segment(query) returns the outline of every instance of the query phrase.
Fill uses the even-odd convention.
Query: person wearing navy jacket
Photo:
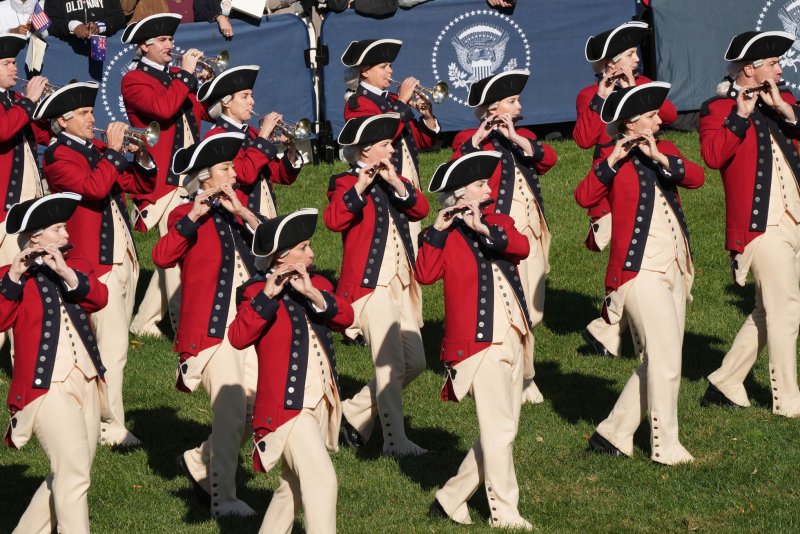
[[[539,177],[556,164],[557,156],[552,148],[539,140],[534,133],[525,128],[517,128],[514,123],[521,115],[522,107],[519,97],[529,78],[528,71],[512,70],[484,78],[470,87],[468,104],[476,109],[476,116],[480,121],[478,128],[464,130],[455,136],[453,143],[454,159],[478,151],[500,151],[503,155],[500,164],[490,180],[491,193],[496,202],[494,210],[513,218],[517,229],[528,237],[531,247],[530,255],[521,262],[519,269],[534,327],[543,320],[545,293],[545,278],[550,269],[549,252],[552,236],[546,217]],[[534,364],[535,348],[533,331],[529,329],[528,334],[523,402],[540,403],[544,398],[534,380]]]
[[[613,90],[651,82],[649,78],[639,74],[639,59],[637,47],[643,43],[650,30],[647,23],[640,21],[631,21],[588,38],[585,47],[585,58],[593,67],[597,81],[581,90],[576,99],[576,121],[572,136],[578,146],[585,149],[594,149],[593,159],[604,158],[613,150],[614,142],[608,134],[605,125],[600,117],[600,110],[604,101]],[[621,332],[624,328],[621,324],[610,325],[600,316],[582,329],[582,336],[593,353],[605,356],[611,355],[620,356]],[[606,198],[586,210],[591,224],[584,244],[590,251],[599,252],[606,248],[611,238],[611,210]],[[677,110],[667,98],[658,111],[664,127],[677,120]]]
[[[590,449],[619,456],[633,455],[633,437],[645,414],[649,414],[651,430],[651,458],[654,462],[669,465],[693,461],[693,457],[680,442],[678,432],[678,404],[686,303],[690,300],[694,271],[688,230],[677,187],[698,188],[705,182],[703,168],[687,160],[669,141],[656,141],[654,136],[661,123],[658,111],[670,88],[670,83],[652,82],[612,93],[604,102],[600,117],[609,125],[609,133],[621,136],[610,155],[596,164],[575,190],[575,200],[584,208],[594,205],[602,198],[608,198],[612,212],[612,234],[610,255],[605,280],[606,296],[603,314],[609,323],[617,323],[624,317],[630,328],[635,342],[642,355],[642,362],[628,381],[609,416],[599,424],[589,441]]]
[[[82,198],[75,193],[58,193],[12,205],[6,220],[7,230],[11,235],[18,234],[22,249],[9,265],[0,268],[0,329],[14,331],[15,361],[7,401],[11,417],[4,442],[12,448],[21,448],[35,435],[49,459],[51,472],[39,487],[14,531],[19,534],[61,532],[89,533],[90,529],[88,502],[91,468],[99,438],[101,417],[108,417],[103,366],[89,316],[105,307],[109,291],[95,276],[91,262],[72,255],[65,250],[70,236],[65,225]]]
[[[253,231],[260,219],[242,204],[247,200],[242,193],[233,189],[236,177],[232,162],[242,147],[243,133],[221,133],[175,153],[172,169],[177,175],[185,175],[183,186],[193,200],[176,207],[169,216],[168,231],[156,244],[152,252],[154,264],[164,269],[180,265],[181,285],[188,290],[181,292],[180,316],[173,349],[179,355],[176,386],[178,390],[189,393],[201,385],[209,394],[212,412],[211,435],[202,444],[178,456],[177,463],[189,480],[201,502],[208,503],[214,517],[229,515],[252,516],[256,512],[236,496],[235,478],[242,439],[254,398],[257,375],[257,361],[254,349],[237,350],[229,342],[226,332],[236,313],[235,290],[256,274],[254,257],[250,249]]]
[[[128,329],[132,316],[139,265],[124,193],[148,193],[154,186],[156,168],[146,150],[125,144],[124,132],[129,127],[123,123],[111,123],[107,129],[108,144],[94,139],[94,120],[93,109],[98,89],[97,82],[69,84],[41,100],[34,113],[35,120],[49,120],[56,137],[44,154],[44,173],[52,192],[72,191],[82,195],[81,202],[66,226],[72,236],[76,255],[92,260],[94,272],[109,289],[109,302],[103,310],[92,315],[98,346],[107,369],[106,376],[112,420],[101,422],[101,443],[106,445],[135,446],[141,442],[124,426],[123,375],[128,353]],[[137,163],[131,165],[123,154],[129,148],[135,151]]]
[[[425,356],[420,331],[422,324],[422,301],[421,290],[413,275],[415,252],[408,222],[422,220],[430,209],[423,193],[404,177],[398,176],[390,159],[394,151],[392,140],[401,119],[396,113],[349,119],[339,136],[339,144],[345,147],[344,154],[351,167],[348,171],[331,177],[328,192],[329,203],[324,212],[325,225],[331,230],[342,233],[343,251],[341,273],[336,293],[353,305],[355,320],[347,335],[354,339],[361,332],[369,345],[376,371],[376,377],[356,395],[343,403],[343,437],[349,445],[358,446],[370,438],[376,416],[380,418],[384,438],[383,453],[394,456],[421,455],[427,451],[406,437],[401,390],[425,369]]]
[[[491,198],[490,178],[503,156],[499,151],[478,151],[439,166],[431,180],[430,191],[439,193],[442,207],[434,224],[423,231],[414,276],[424,285],[444,279],[445,325],[441,356],[446,368],[445,381],[441,396],[445,400],[460,401],[469,393],[473,396],[480,433],[456,474],[437,493],[428,513],[463,524],[471,524],[467,502],[483,483],[490,508],[491,527],[531,530],[531,525],[518,512],[519,492],[513,461],[513,443],[517,433],[523,386],[523,371],[528,330],[532,328],[518,266],[530,251],[529,239],[517,230],[511,217],[485,208],[482,213],[478,203]]]
[[[779,58],[795,43],[795,35],[780,31],[750,32],[734,36],[725,54],[729,74],[717,88],[717,96],[703,104],[700,121],[700,152],[709,167],[720,170],[725,192],[726,211],[725,248],[729,251],[734,282],[744,287],[749,271],[754,275],[756,296],[754,308],[741,327],[719,369],[708,376],[709,384],[702,403],[734,407],[750,406],[744,382],[764,345],[768,348],[772,413],[791,418],[800,417],[800,392],[797,379],[797,340],[800,321],[800,267],[797,262],[800,252],[800,159],[798,149],[800,109],[792,92],[778,87],[782,72]]]
[[[227,333],[231,343],[238,350],[254,345],[259,361],[259,373],[253,420],[254,439],[253,458],[256,471],[269,471],[278,461],[282,461],[280,484],[272,497],[260,530],[262,534],[291,532],[297,510],[303,505],[306,532],[336,532],[337,479],[328,451],[337,451],[341,416],[341,402],[331,329],[341,331],[353,322],[353,310],[347,299],[334,295],[331,283],[321,276],[313,274],[314,253],[309,242],[316,226],[318,214],[317,209],[302,209],[293,213],[263,222],[256,230],[253,242],[253,253],[263,259],[268,269],[266,274],[256,276],[241,287],[237,314]]]
[[[272,139],[278,122],[284,117],[274,111],[265,116],[258,130],[246,124],[254,115],[253,89],[259,70],[258,65],[245,65],[228,69],[202,85],[198,91],[198,100],[207,107],[209,117],[217,123],[204,137],[224,132],[243,132],[246,136],[244,146],[234,161],[238,181],[248,197],[247,205],[250,210],[270,218],[276,217],[278,213],[273,184],[291,185],[296,180],[302,167],[302,159],[295,146],[282,135],[280,139],[287,142],[283,156],[278,158],[278,148]]]

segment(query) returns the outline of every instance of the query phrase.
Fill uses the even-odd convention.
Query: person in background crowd
[[[119,122],[111,123],[106,130],[107,144],[94,139],[95,120],[93,111],[98,90],[97,82],[69,84],[41,100],[34,113],[35,120],[49,119],[56,137],[44,154],[44,172],[51,192],[74,192],[82,196],[80,204],[66,225],[75,247],[74,254],[90,261],[96,276],[109,290],[109,298],[105,309],[91,315],[99,349],[106,367],[105,379],[108,387],[108,401],[112,418],[101,423],[100,444],[128,447],[140,445],[139,439],[126,429],[123,399],[123,375],[128,356],[129,340],[128,330],[133,310],[139,264],[124,196],[127,192],[145,194],[153,190],[156,170],[151,158],[142,147],[128,144],[125,135],[128,125]],[[130,165],[123,153],[129,150],[136,154],[136,163]]]
[[[632,21],[590,37],[585,45],[585,59],[592,64],[597,81],[581,90],[576,99],[577,117],[573,132],[573,138],[578,146],[585,149],[594,148],[594,160],[609,156],[616,142],[608,135],[605,125],[600,117],[600,110],[607,96],[618,89],[651,82],[648,78],[639,74],[639,57],[637,47],[643,43],[649,31],[648,24],[638,21]],[[625,327],[624,322],[610,325],[600,316],[587,325],[581,333],[592,353],[603,356],[620,356],[621,334]],[[598,252],[604,250],[611,239],[611,210],[607,199],[603,198],[594,206],[589,207],[587,211],[590,223],[585,245],[591,251]],[[677,118],[676,108],[667,98],[658,111],[664,127],[672,124]]]
[[[125,16],[119,0],[45,0],[44,9],[52,22],[48,30],[49,34],[61,38],[75,37],[84,41],[95,35],[113,36],[125,26]]]
[[[236,289],[256,274],[254,257],[250,249],[253,229],[259,225],[259,219],[241,203],[246,201],[243,194],[232,189],[237,177],[232,162],[242,147],[243,133],[220,133],[175,153],[171,170],[177,175],[186,175],[183,186],[193,200],[177,207],[170,213],[167,233],[159,239],[152,252],[154,264],[164,269],[180,265],[181,286],[187,289],[181,292],[180,317],[175,337],[174,351],[179,355],[176,389],[190,394],[201,384],[209,395],[212,413],[211,435],[202,444],[179,455],[177,461],[202,503],[208,505],[215,518],[228,515],[251,516],[256,513],[249,505],[237,498],[235,478],[242,439],[246,425],[250,423],[257,379],[257,358],[254,347],[238,350],[231,345],[226,334],[236,312]]]
[[[590,450],[620,456],[632,456],[634,434],[646,413],[649,413],[651,460],[657,463],[671,465],[693,461],[694,457],[680,444],[678,428],[678,409],[686,303],[690,301],[694,270],[688,228],[676,187],[699,188],[704,184],[704,171],[700,166],[686,159],[671,142],[655,140],[661,123],[659,108],[666,98],[670,83],[652,82],[641,85],[633,85],[610,94],[601,108],[601,118],[609,127],[609,133],[619,138],[609,156],[599,161],[575,189],[575,199],[581,207],[587,208],[607,197],[612,210],[612,241],[605,281],[607,294],[603,314],[609,323],[616,323],[625,317],[642,355],[642,362],[628,381],[609,416],[599,424],[589,440]]]
[[[151,15],[164,13],[175,12],[169,8],[167,0],[119,0],[125,16],[127,24],[138,22]]]
[[[360,447],[371,436],[376,415],[380,418],[383,435],[383,453],[392,456],[422,455],[428,451],[407,438],[405,429],[402,389],[424,370],[426,362],[421,336],[421,291],[413,275],[415,253],[408,222],[422,220],[429,211],[425,195],[407,179],[397,175],[391,157],[394,152],[393,139],[402,122],[398,114],[388,113],[347,120],[338,140],[351,167],[348,171],[331,177],[328,193],[329,203],[324,212],[325,225],[330,230],[342,233],[343,253],[340,279],[335,293],[353,304],[355,321],[349,330],[351,339],[362,333],[369,346],[375,368],[375,378],[356,395],[343,403],[342,436],[349,446]]]
[[[35,7],[39,0],[5,0],[0,2],[0,34],[5,33],[13,33],[25,36],[29,36],[32,29],[31,22],[31,18]]]
[[[207,132],[206,137],[224,132],[242,132],[246,136],[242,150],[234,161],[238,182],[248,197],[247,206],[252,211],[273,219],[278,215],[273,183],[287,185],[294,183],[302,167],[302,159],[293,143],[287,143],[283,157],[278,157],[278,148],[273,141],[277,125],[284,117],[273,111],[263,117],[259,131],[245,123],[253,117],[255,104],[253,89],[260,68],[255,64],[230,68],[218,75],[211,81],[203,84],[198,91],[198,100],[206,106],[208,116],[216,122],[216,126]]]
[[[708,376],[709,385],[703,397],[703,403],[733,407],[748,407],[750,403],[743,383],[765,344],[768,351],[772,413],[791,418],[800,417],[800,392],[797,379],[797,340],[800,321],[800,196],[798,189],[800,160],[798,149],[800,110],[791,91],[777,87],[783,73],[779,58],[792,47],[796,35],[779,31],[749,32],[732,38],[725,55],[729,73],[717,89],[717,96],[703,104],[700,121],[700,152],[709,167],[720,170],[725,190],[726,212],[726,248],[729,252],[734,283],[745,286],[748,272],[752,272],[755,283],[755,307],[741,327],[719,369]]]
[[[27,83],[24,95],[11,89],[17,84],[18,71],[16,58],[28,43],[24,35],[8,34],[0,37],[0,265],[8,265],[20,250],[17,240],[7,235],[5,224],[7,212],[13,204],[42,196],[44,192],[37,159],[37,144],[47,145],[50,139],[50,132],[31,121],[36,104],[43,94],[48,79],[40,76],[34,76]],[[0,333],[0,347],[5,343],[6,333]]]
[[[241,288],[237,314],[228,334],[232,345],[239,350],[255,344],[259,360],[259,377],[253,419],[254,441],[253,458],[256,471],[269,471],[278,461],[282,461],[280,484],[272,497],[260,530],[262,534],[291,532],[297,511],[303,505],[306,532],[336,532],[337,479],[327,450],[337,452],[341,415],[341,401],[331,329],[342,330],[353,322],[353,309],[346,299],[332,294],[333,285],[321,276],[312,274],[314,254],[309,241],[316,227],[318,213],[316,209],[302,209],[291,214],[264,222],[256,229],[253,245],[254,255],[263,258],[268,268],[265,274],[254,277]]]
[[[441,394],[443,400],[460,401],[469,393],[473,395],[480,433],[455,475],[437,493],[428,513],[462,524],[472,524],[467,503],[483,483],[490,506],[490,527],[532,530],[532,525],[518,513],[519,491],[513,461],[513,445],[517,432],[522,401],[523,377],[527,332],[532,326],[517,266],[530,252],[529,239],[517,230],[511,217],[495,212],[487,206],[481,211],[481,202],[491,201],[490,179],[504,155],[496,151],[477,151],[439,166],[430,183],[430,192],[440,194],[441,209],[434,224],[423,231],[414,276],[424,285],[444,279],[445,325],[441,356],[446,368],[445,384]]]
[[[68,245],[69,236],[65,224],[81,201],[80,194],[60,193],[15,204],[8,213],[7,232],[19,235],[22,250],[0,272],[0,330],[14,330],[15,360],[7,401],[11,417],[5,444],[20,449],[35,435],[50,461],[50,473],[37,490],[14,531],[19,534],[60,532],[69,533],[90,533],[88,498],[91,470],[100,432],[100,418],[108,414],[103,367],[88,315],[103,309],[108,297],[108,290],[95,276],[90,262],[77,257],[66,259],[62,248]]]
[[[557,163],[557,155],[551,147],[538,140],[535,134],[529,130],[515,126],[522,109],[519,96],[526,85],[529,75],[527,71],[510,70],[484,78],[471,86],[468,99],[469,106],[474,107],[476,116],[480,122],[478,128],[465,130],[456,135],[453,141],[454,159],[481,150],[500,151],[504,156],[490,183],[493,198],[497,201],[493,210],[513,218],[517,229],[527,237],[531,246],[530,254],[520,262],[519,271],[526,297],[526,306],[534,327],[543,320],[546,275],[549,271],[550,228],[546,220],[539,178]],[[543,396],[534,381],[535,338],[532,329],[528,329],[525,350],[523,402],[539,403],[543,401]]]
[[[158,171],[155,189],[147,195],[131,195],[138,215],[134,222],[138,230],[143,231],[156,227],[161,236],[166,235],[168,216],[174,207],[182,203],[181,176],[173,172],[170,164],[174,153],[179,149],[190,146],[198,140],[200,123],[206,116],[204,108],[196,99],[197,86],[196,67],[202,52],[193,48],[186,51],[181,58],[181,68],[170,67],[174,47],[173,36],[182,18],[178,14],[156,14],[128,26],[122,36],[122,42],[136,44],[137,58],[136,67],[124,74],[121,91],[127,115],[133,127],[145,128],[154,120],[160,125],[160,137],[154,147],[148,149],[156,164]],[[130,328],[134,334],[162,335],[156,325],[168,309],[173,328],[177,329],[177,320],[180,301],[180,274],[177,268],[165,270],[156,269]],[[199,72],[197,76],[206,76],[206,72]]]

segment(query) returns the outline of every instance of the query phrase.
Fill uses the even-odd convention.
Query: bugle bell
[[[443,81],[439,81],[431,88],[430,88],[417,84],[414,89],[414,93],[419,96],[436,104],[440,104],[446,99],[449,94],[449,85]],[[391,82],[399,86],[403,83],[390,78]]]
[[[214,78],[229,67],[230,63],[230,54],[227,50],[223,50],[218,53],[218,55],[213,57],[202,55],[197,59],[197,64],[195,70],[195,75],[199,75],[204,69],[209,73],[209,77],[206,81],[210,80]],[[178,66],[182,65],[182,61],[178,61]]]
[[[160,126],[157,121],[153,121],[145,128],[134,128],[129,126],[125,131],[123,145],[132,144],[136,145],[143,150],[145,146],[152,147],[156,145],[160,137]],[[107,141],[106,129],[94,128],[94,131],[102,133],[105,141]]]
[[[43,96],[48,96],[58,90],[64,87],[59,85],[53,84],[48,81],[45,84],[44,89],[42,93]],[[30,81],[26,79],[15,76],[15,80],[21,84],[21,89],[24,91]],[[76,79],[71,79],[67,85],[79,82]]]
[[[302,141],[314,138],[313,123],[307,118],[302,118],[296,122],[292,123],[280,120],[276,124],[271,136],[276,138],[282,135],[286,137],[291,142]],[[257,117],[261,122],[265,119],[267,115],[262,115],[252,111],[253,116]]]

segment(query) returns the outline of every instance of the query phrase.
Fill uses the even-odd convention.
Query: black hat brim
[[[338,136],[338,142],[341,146],[362,145],[370,144],[388,139],[394,139],[400,128],[400,116],[395,113],[388,113],[378,115],[359,117],[353,119],[349,119]]]
[[[99,87],[98,82],[79,82],[69,84],[57,90],[53,93],[41,99],[34,110],[33,119],[35,120],[56,118],[81,108],[94,107]]]
[[[197,95],[198,101],[212,104],[225,97],[244,90],[253,90],[259,70],[259,66],[255,65],[246,65],[231,68],[224,71],[208,82],[202,84],[198,90]]]
[[[588,62],[596,62],[605,59],[612,58],[631,48],[639,46],[645,39],[649,31],[649,27],[647,23],[639,21],[632,21],[621,25],[615,28],[591,37],[587,41],[585,48],[585,57]]]
[[[379,39],[375,40],[352,41],[342,55],[341,60],[342,64],[347,67],[354,67],[390,63],[395,60],[402,46],[403,42],[395,39]]]
[[[659,109],[665,100],[672,84],[664,82],[652,82],[626,88],[612,92],[605,100],[600,112],[601,120],[607,124]]]
[[[52,194],[13,205],[8,211],[6,219],[6,232],[13,235],[22,232],[32,232],[46,228],[54,224],[65,222],[72,216],[82,197],[76,193],[67,192]]]
[[[176,174],[186,174],[206,168],[227,161],[233,161],[241,148],[244,138],[244,134],[236,132],[227,132],[211,136],[193,145],[178,150],[173,157],[172,164],[172,171]]]
[[[468,106],[475,107],[494,103],[509,97],[521,94],[529,78],[529,72],[520,70],[511,70],[484,78],[473,84],[470,88],[468,99]]]
[[[724,59],[731,62],[738,61],[754,61],[774,57],[779,57],[786,53],[792,46],[795,40],[795,36],[789,33],[781,31],[774,31],[760,32],[750,31],[735,36],[731,41],[726,51]]]
[[[133,44],[145,42],[149,39],[164,36],[173,36],[177,30],[182,18],[181,14],[171,13],[159,13],[147,17],[137,22],[128,25],[123,32],[121,39],[122,43],[129,44]]]
[[[478,180],[490,178],[495,171],[502,154],[496,151],[477,151],[440,165],[436,170],[429,185],[429,192],[433,193],[456,190]]]
[[[16,58],[20,52],[24,49],[27,44],[27,38],[24,36],[16,34],[7,34],[3,35],[0,35],[0,59]]]
[[[292,247],[312,237],[316,228],[318,217],[318,210],[314,208],[305,208],[286,215],[267,220],[257,227],[253,238],[252,251],[254,255],[262,257],[269,256]]]

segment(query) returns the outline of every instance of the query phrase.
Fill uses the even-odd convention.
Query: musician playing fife
[[[592,64],[597,81],[581,90],[576,99],[577,118],[573,132],[573,138],[578,146],[585,149],[594,148],[594,161],[607,157],[616,145],[608,134],[600,115],[600,110],[606,98],[615,90],[651,82],[647,77],[639,74],[639,58],[637,49],[645,40],[650,30],[646,22],[632,21],[590,37],[585,44],[585,59]],[[593,353],[604,356],[620,356],[622,323],[610,325],[600,316],[582,330],[582,336]],[[611,210],[607,199],[603,198],[595,205],[588,208],[587,213],[591,224],[584,244],[590,251],[599,252],[606,248],[611,238]],[[664,127],[677,120],[677,110],[667,98],[658,110]]]
[[[453,142],[454,158],[480,151],[500,151],[504,156],[490,181],[491,193],[496,200],[494,211],[513,217],[517,229],[530,241],[530,254],[520,262],[519,271],[526,297],[526,304],[534,327],[542,321],[545,295],[545,277],[549,270],[550,229],[546,219],[539,177],[555,165],[557,157],[553,149],[540,141],[530,130],[516,127],[514,123],[522,109],[519,97],[529,77],[528,71],[508,71],[479,80],[471,86],[468,101],[480,122],[478,128],[465,130],[456,135]],[[535,348],[533,331],[529,328],[526,339],[523,402],[540,403],[544,398],[534,381],[534,360]]]
[[[50,461],[50,473],[37,490],[14,531],[19,534],[60,532],[69,533],[90,533],[88,501],[91,469],[100,433],[100,419],[108,416],[103,366],[88,315],[102,309],[107,302],[108,290],[94,275],[91,262],[72,256],[65,258],[59,248],[67,244],[69,237],[65,224],[81,200],[80,194],[59,193],[13,205],[7,214],[6,229],[12,235],[19,233],[22,249],[10,264],[0,268],[0,330],[14,330],[15,360],[7,401],[11,417],[5,440],[10,447],[21,448],[35,435]]]
[[[609,416],[599,424],[588,442],[591,450],[619,456],[633,455],[633,437],[645,414],[649,412],[651,456],[653,462],[669,465],[693,461],[693,457],[680,442],[678,432],[678,400],[686,303],[689,299],[694,273],[688,230],[676,187],[699,188],[704,182],[703,168],[689,161],[669,141],[656,141],[654,136],[661,123],[658,111],[670,88],[668,83],[652,82],[615,91],[605,101],[601,110],[601,119],[608,124],[610,135],[622,134],[610,155],[596,164],[575,190],[575,198],[581,207],[588,208],[607,196],[612,210],[612,241],[605,281],[607,294],[603,314],[609,323],[618,323],[624,316],[642,353],[642,362],[628,381]]]
[[[91,260],[94,273],[109,290],[108,303],[104,309],[91,315],[100,352],[107,370],[105,375],[112,419],[101,423],[101,443],[108,445],[135,446],[141,442],[124,426],[123,375],[127,360],[129,341],[128,330],[132,314],[139,271],[139,265],[124,194],[146,194],[153,190],[156,170],[148,152],[125,142],[126,124],[112,122],[107,129],[108,144],[94,139],[95,121],[93,111],[99,85],[94,82],[70,84],[43,98],[35,110],[34,118],[50,120],[56,138],[44,153],[44,173],[52,192],[76,192],[82,196],[80,204],[66,225],[76,250],[72,254]],[[123,153],[130,150],[136,153],[136,163],[130,165]]]
[[[256,274],[253,255],[250,249],[252,234],[245,224],[254,229],[260,221],[244,204],[245,196],[232,188],[236,180],[233,160],[241,148],[245,136],[240,133],[221,133],[175,153],[172,171],[177,175],[185,175],[183,187],[194,199],[175,208],[169,216],[168,232],[158,241],[152,252],[154,264],[165,269],[180,265],[181,286],[190,289],[181,293],[180,317],[173,350],[179,355],[176,388],[191,393],[201,384],[209,394],[212,412],[211,435],[202,444],[181,454],[177,459],[179,466],[189,479],[201,502],[207,504],[215,517],[230,515],[251,516],[256,512],[236,496],[235,474],[247,417],[252,411],[257,375],[257,360],[254,348],[239,350],[230,345],[226,332],[236,313],[235,289]]]
[[[224,132],[242,132],[246,135],[243,147],[234,160],[237,179],[248,198],[247,205],[251,211],[273,218],[278,215],[273,184],[291,185],[296,180],[302,167],[302,159],[293,143],[281,135],[281,140],[286,141],[283,157],[278,156],[278,147],[273,138],[278,122],[284,117],[273,111],[265,116],[258,130],[246,123],[253,117],[255,104],[253,90],[259,70],[257,65],[246,65],[228,69],[202,85],[198,91],[198,100],[206,105],[210,118],[216,121],[216,126],[207,133],[206,137]]]
[[[148,149],[158,169],[155,187],[151,193],[131,195],[138,214],[134,222],[137,230],[146,231],[157,226],[160,236],[166,235],[169,212],[182,202],[181,176],[173,172],[170,165],[174,154],[178,149],[190,146],[199,139],[199,123],[205,116],[204,107],[195,99],[199,79],[195,76],[197,64],[203,52],[191,48],[181,57],[181,67],[168,67],[173,59],[173,36],[182,17],[178,14],[165,13],[150,16],[127,26],[122,36],[122,43],[136,45],[136,66],[123,76],[121,91],[127,115],[133,127],[145,128],[154,120],[160,125],[161,133],[156,145]],[[174,330],[177,327],[178,312],[180,300],[180,274],[178,269],[165,270],[155,269],[130,331],[139,334],[162,335],[156,325],[168,309]],[[207,76],[207,71],[202,71],[199,76]]]
[[[800,196],[798,189],[800,160],[798,149],[800,109],[792,92],[776,87],[782,73],[779,57],[792,47],[795,35],[778,31],[744,32],[733,38],[725,54],[729,74],[718,87],[718,95],[703,104],[700,122],[700,143],[702,156],[709,167],[720,170],[725,190],[726,212],[726,248],[729,252],[734,280],[738,285],[745,286],[748,272],[752,272],[755,283],[755,307],[740,329],[720,368],[708,376],[709,385],[703,399],[703,404],[717,404],[732,407],[748,407],[750,403],[743,383],[765,343],[769,357],[769,377],[773,414],[793,418],[800,417],[800,393],[797,380],[797,341],[800,318]],[[758,87],[762,90],[747,91]]]
[[[531,530],[532,526],[518,511],[519,491],[513,461],[513,444],[517,433],[523,385],[523,369],[526,351],[525,340],[532,325],[518,269],[519,262],[530,252],[529,239],[517,230],[511,217],[486,208],[481,213],[478,202],[491,198],[490,178],[504,155],[495,151],[478,151],[439,166],[431,180],[430,191],[439,193],[442,207],[434,224],[423,231],[414,276],[424,285],[444,279],[445,311],[445,327],[441,355],[446,367],[445,384],[441,392],[444,400],[460,401],[469,393],[473,396],[480,433],[456,473],[437,493],[428,513],[463,524],[471,524],[467,503],[483,483],[490,509],[491,527]],[[448,216],[463,207],[469,208],[455,217]]]
[[[242,289],[237,315],[229,330],[229,337],[233,346],[240,349],[255,344],[259,360],[259,378],[253,418],[254,441],[253,458],[256,471],[269,471],[278,461],[282,461],[280,484],[272,497],[260,530],[262,534],[291,533],[298,509],[302,506],[306,533],[336,532],[337,479],[328,451],[337,451],[341,414],[341,403],[331,329],[342,330],[353,322],[353,310],[347,299],[332,294],[332,284],[321,276],[311,274],[314,254],[309,241],[315,230],[318,214],[316,209],[302,209],[293,213],[264,222],[256,230],[253,245],[254,253],[265,260],[268,271],[251,279]]]
[[[398,114],[384,114],[348,120],[339,136],[339,144],[345,147],[345,157],[352,167],[347,172],[331,177],[328,193],[329,203],[324,212],[325,225],[331,230],[342,233],[343,251],[341,274],[336,293],[353,305],[355,319],[349,335],[354,338],[360,331],[369,344],[376,373],[375,378],[356,395],[343,403],[342,436],[350,446],[360,446],[370,438],[376,416],[380,418],[383,435],[383,454],[396,456],[419,455],[428,452],[406,436],[403,412],[402,389],[424,370],[426,361],[421,336],[421,291],[413,275],[414,252],[408,222],[421,220],[428,213],[428,204],[423,193],[403,177],[398,176],[390,159],[394,151],[392,140],[400,124]]]

